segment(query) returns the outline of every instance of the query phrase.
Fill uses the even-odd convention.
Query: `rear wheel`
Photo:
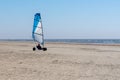
[[[35,49],[37,48],[33,47],[33,51],[37,50]]]
[[[47,48],[43,48],[42,47],[43,51],[47,51]]]

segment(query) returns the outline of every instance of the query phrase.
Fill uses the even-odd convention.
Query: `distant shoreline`
[[[0,41],[34,41],[31,39],[0,39]]]
[[[48,44],[69,44],[82,45],[93,45],[106,46],[120,46],[120,39],[45,39],[45,43]],[[35,42],[31,39],[0,39],[0,42]]]

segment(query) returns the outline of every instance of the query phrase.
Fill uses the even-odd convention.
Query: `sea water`
[[[93,43],[98,44],[120,44],[120,39],[45,39],[45,42],[56,42],[69,43],[80,43],[91,44],[95,44]],[[31,39],[0,39],[0,41],[34,41]]]

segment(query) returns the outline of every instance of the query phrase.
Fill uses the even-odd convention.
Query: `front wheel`
[[[33,51],[37,50],[35,49],[37,48],[33,47]]]

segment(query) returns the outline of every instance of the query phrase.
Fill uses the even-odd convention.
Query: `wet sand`
[[[46,51],[32,51],[32,47],[35,45],[31,42],[16,42],[8,41],[10,42],[1,41],[0,44],[0,80],[119,80],[120,78],[120,45],[98,45],[100,44],[94,45],[90,45],[84,44],[86,45],[80,44],[74,44],[56,43],[47,43],[45,46],[49,49]]]

